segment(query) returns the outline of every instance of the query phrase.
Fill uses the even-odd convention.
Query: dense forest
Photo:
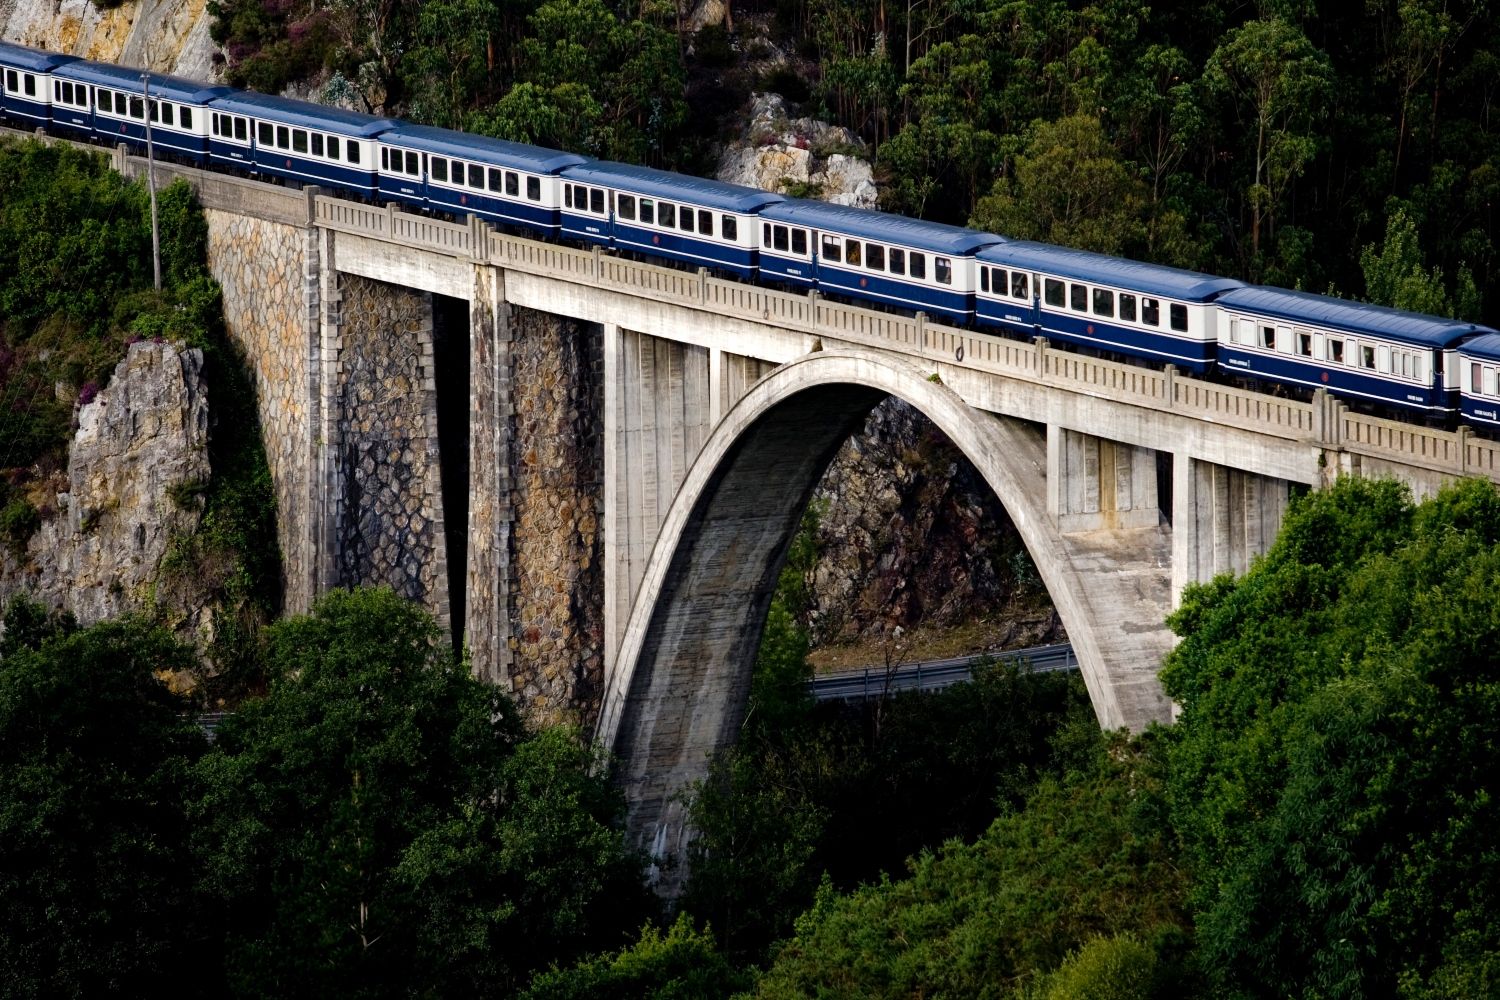
[[[752,91],[775,90],[865,139],[890,210],[1073,246],[1445,314],[1497,321],[1494,201],[1500,188],[1500,143],[1494,102],[1500,82],[1500,23],[1480,0],[1397,0],[1345,5],[1026,0],[792,0],[738,4],[694,33],[686,2],[614,5],[604,0],[436,0],[412,6],[383,0],[211,0],[214,38],[226,48],[229,80],[265,91],[308,80],[322,97],[436,124],[688,171],[709,172],[717,145]]]

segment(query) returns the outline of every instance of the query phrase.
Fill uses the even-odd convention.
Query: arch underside
[[[1170,714],[1154,673],[1172,638],[1160,623],[1170,604],[1170,542],[1165,528],[1128,529],[1061,536],[1045,513],[1046,435],[1037,426],[971,408],[956,394],[898,358],[865,351],[818,352],[781,367],[757,383],[716,427],[681,486],[664,523],[637,596],[607,688],[596,740],[614,752],[628,803],[628,837],[658,858],[681,858],[687,835],[683,795],[704,776],[712,753],[735,742],[744,715],[754,660],[771,596],[802,511],[836,450],[879,402],[894,394],[922,412],[963,451],[996,493],[1029,549],[1074,644],[1100,724],[1136,728]],[[672,895],[684,875],[681,864],[658,871],[658,890]]]

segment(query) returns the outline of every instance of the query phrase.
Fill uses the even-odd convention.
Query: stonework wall
[[[430,295],[343,273],[339,276],[338,381],[332,397],[337,433],[333,447],[338,492],[335,522],[336,584],[346,586],[384,584],[430,610],[444,624],[448,623],[447,575],[442,514],[432,341],[432,304]]]
[[[255,384],[261,429],[277,499],[277,529],[283,557],[284,606],[291,613],[306,611],[315,595],[311,499],[314,495],[310,369],[317,345],[317,242],[312,231],[208,209],[208,262],[211,274],[222,285],[225,323],[231,341],[243,354]]]
[[[550,315],[513,308],[514,491],[513,572],[515,583],[509,603],[513,657],[509,683],[521,707],[537,720],[567,718],[589,725],[596,714],[603,669],[603,561],[602,556],[603,404],[602,335],[598,327]]]

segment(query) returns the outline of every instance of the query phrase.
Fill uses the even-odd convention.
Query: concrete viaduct
[[[878,402],[895,395],[921,411],[973,461],[1017,526],[1068,630],[1101,725],[1139,728],[1172,715],[1155,674],[1173,639],[1162,623],[1185,584],[1244,569],[1275,537],[1291,490],[1323,485],[1339,474],[1394,475],[1423,495],[1461,474],[1500,478],[1500,447],[1482,439],[1354,414],[1328,397],[1302,403],[930,322],[503,234],[471,219],[467,225],[184,168],[158,168],[159,176],[187,178],[209,214],[211,267],[225,288],[227,326],[253,369],[279,503],[288,611],[304,611],[326,589],[360,583],[402,582],[464,640],[476,671],[581,720],[617,755],[633,842],[667,858],[684,847],[683,791],[705,773],[709,754],[733,741],[745,710],[750,670],[772,589],[800,513],[833,452]],[[581,434],[583,506],[518,483],[569,476],[567,449],[537,458],[532,403],[554,369],[522,365],[526,316],[566,317],[583,388],[562,402]],[[527,672],[527,658],[547,645],[546,603],[603,605],[563,657],[592,642],[602,667],[576,671],[561,693]],[[551,581],[517,568],[531,522],[558,511],[575,544],[572,572]],[[372,307],[381,288],[407,295],[414,308]],[[145,163],[116,150],[116,169],[138,176]],[[356,380],[383,371],[374,391]],[[573,419],[580,406],[599,418]]]

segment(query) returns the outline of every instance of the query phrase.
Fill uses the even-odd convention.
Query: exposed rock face
[[[0,0],[0,38],[86,58],[178,74],[197,80],[214,81],[220,77],[211,57],[217,48],[209,36],[210,17],[205,0],[138,0],[105,10],[86,0]]]
[[[514,310],[515,492],[513,639],[515,655],[510,681],[518,702],[534,719],[553,720],[569,715],[587,725],[597,710],[603,670],[603,573],[601,525],[603,466],[603,365],[601,333],[596,326],[524,309]]]
[[[108,387],[78,410],[78,428],[68,455],[68,492],[57,496],[56,516],[46,520],[28,544],[24,563],[7,553],[2,589],[8,594],[24,588],[46,605],[71,612],[84,625],[145,608],[168,590],[182,606],[167,608],[187,638],[201,638],[209,623],[203,601],[194,599],[191,585],[157,589],[174,539],[193,533],[202,517],[195,489],[209,480],[207,391],[202,374],[202,352],[142,341],[131,346]]]
[[[818,537],[821,552],[812,583],[811,635],[815,645],[878,641],[897,627],[949,627],[987,618],[991,621],[980,645],[1002,648],[1035,644],[1055,637],[1060,632],[1014,529],[991,490],[960,452],[926,418],[894,398],[874,409],[863,430],[850,438],[834,459],[814,497],[823,508]]]
[[[864,152],[864,143],[847,129],[808,118],[789,119],[783,99],[777,94],[756,94],[754,98],[747,138],[731,144],[722,154],[716,175],[721,180],[778,192],[800,188],[828,202],[864,208],[875,208],[878,196],[869,163],[856,154]]]

